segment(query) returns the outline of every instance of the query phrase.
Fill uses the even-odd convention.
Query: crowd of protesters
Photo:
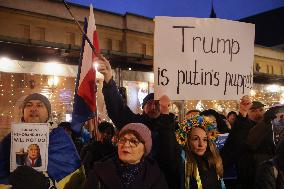
[[[46,172],[39,172],[28,166],[24,165],[9,173],[11,138],[10,134],[1,141],[0,150],[0,182],[0,186],[14,189],[27,188],[43,189],[48,188],[69,189],[73,188],[100,189],[204,189],[243,189],[250,188],[273,189],[284,189],[284,105],[279,104],[265,109],[265,105],[258,101],[253,101],[247,96],[241,97],[238,113],[232,111],[225,116],[212,109],[202,111],[192,110],[187,113],[184,121],[177,123],[174,114],[169,112],[170,99],[164,94],[156,101],[153,93],[148,94],[144,99],[142,104],[143,114],[134,114],[127,105],[120,94],[113,78],[110,64],[103,56],[98,61],[98,71],[104,75],[103,93],[108,115],[113,123],[101,122],[98,126],[98,136],[88,141],[84,146],[78,141],[78,137],[72,132],[70,123],[61,123],[57,128],[50,119],[51,105],[47,98],[42,95],[35,93],[28,96],[24,100],[22,121],[28,123],[50,123],[50,128],[48,154],[48,167]],[[223,148],[218,149],[215,143],[220,134],[229,133]]]

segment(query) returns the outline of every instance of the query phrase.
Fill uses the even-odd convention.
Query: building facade
[[[62,2],[54,0],[0,0],[0,7],[0,85],[0,138],[8,132],[11,122],[19,120],[21,115],[20,106],[24,96],[33,92],[40,92],[46,95],[51,100],[53,107],[53,116],[59,120],[67,120],[72,111],[73,96],[82,40],[82,35]],[[153,40],[154,32],[154,19],[128,13],[123,15],[94,9],[100,48],[103,54],[109,59],[114,70],[115,79],[119,86],[124,87],[127,92],[126,98],[130,107],[136,112],[141,112],[141,100],[148,93],[153,91],[154,76],[152,72],[153,64],[154,44]],[[254,99],[265,101],[269,105],[284,98],[284,52],[263,47],[255,46],[254,74],[255,90]],[[198,108],[214,108],[222,112],[237,109],[237,101],[196,101],[173,102],[171,107],[174,112],[181,117],[185,111]],[[71,10],[83,27],[85,17],[88,18],[89,12],[89,7],[70,4]],[[266,88],[268,84],[278,84],[278,89],[267,96]],[[99,104],[101,116],[104,120],[106,116],[105,106]],[[102,93],[98,93],[98,103],[103,101]],[[98,88],[102,88],[102,79],[98,79]]]

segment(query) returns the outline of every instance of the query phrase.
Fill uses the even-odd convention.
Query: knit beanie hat
[[[154,98],[154,93],[150,93],[143,99],[142,108],[144,108],[144,107],[149,100],[153,100]]]
[[[37,171],[31,167],[27,166],[19,166],[13,171],[9,177],[9,184],[11,184],[13,189],[23,189],[32,188],[43,189],[47,189],[49,185],[48,183],[48,179],[42,173]]]
[[[50,117],[51,113],[51,105],[49,100],[48,99],[48,98],[41,94],[37,93],[33,93],[33,94],[28,95],[25,99],[23,103],[23,112],[24,110],[24,109],[27,103],[31,100],[39,100],[44,103],[44,104],[47,109],[48,113],[48,117]]]
[[[152,147],[152,143],[151,132],[146,125],[145,125],[141,123],[130,123],[126,125],[121,129],[120,134],[128,130],[132,130],[137,132],[144,141],[145,143],[145,155],[148,155],[150,152]]]

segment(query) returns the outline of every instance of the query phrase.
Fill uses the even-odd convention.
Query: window
[[[269,65],[267,65],[267,72],[269,75]]]
[[[44,41],[45,39],[45,28],[41,27],[36,27],[35,30],[35,39],[38,40]]]
[[[118,43],[118,47],[119,49],[117,50],[122,52],[124,48],[123,47],[123,41],[119,40]]]
[[[153,45],[150,45],[150,48],[151,56],[155,55],[154,54],[154,49]]]
[[[259,64],[260,63],[256,63],[256,64],[255,68],[257,72],[259,72],[261,68]]]
[[[111,51],[112,49],[113,51],[112,46],[112,39],[106,39],[106,45],[107,49]]]
[[[20,25],[21,31],[21,37],[26,39],[30,39],[30,25],[26,25],[22,24]]]
[[[147,49],[147,48],[146,44],[142,44],[141,47],[141,54],[146,55]]]
[[[66,44],[76,45],[75,44],[75,33],[69,32],[67,32],[66,39]]]
[[[271,67],[271,74],[274,74],[274,69],[272,64]]]

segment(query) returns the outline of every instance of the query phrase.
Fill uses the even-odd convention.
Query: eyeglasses
[[[142,143],[138,140],[133,138],[128,139],[123,137],[122,137],[118,140],[117,144],[119,144],[124,145],[128,140],[130,147],[136,147],[140,144],[138,143]]]

